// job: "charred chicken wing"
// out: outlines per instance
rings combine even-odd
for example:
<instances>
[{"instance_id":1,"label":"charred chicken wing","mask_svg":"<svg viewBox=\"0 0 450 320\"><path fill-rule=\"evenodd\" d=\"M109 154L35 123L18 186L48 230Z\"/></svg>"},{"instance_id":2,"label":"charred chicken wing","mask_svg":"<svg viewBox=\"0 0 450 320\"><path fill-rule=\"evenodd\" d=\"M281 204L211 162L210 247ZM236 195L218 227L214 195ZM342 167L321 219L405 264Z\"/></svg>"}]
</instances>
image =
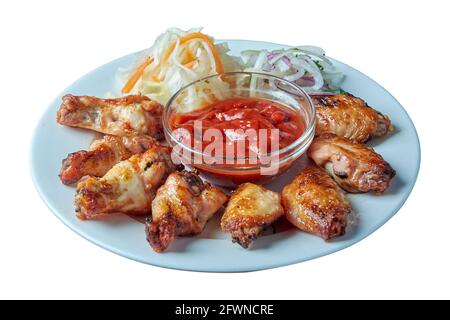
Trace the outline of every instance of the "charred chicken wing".
<instances>
[{"instance_id":1,"label":"charred chicken wing","mask_svg":"<svg viewBox=\"0 0 450 320\"><path fill-rule=\"evenodd\" d=\"M165 184L158 189L157 194L152 204L152 218L148 219L146 227L147 239L153 249L157 252L161 252L165 250L173 240L175 236L195 235L201 233L209 219L216 213L227 200L227 196L220 190L201 180L195 172L182 171L170 174Z\"/></svg>"},{"instance_id":2,"label":"charred chicken wing","mask_svg":"<svg viewBox=\"0 0 450 320\"><path fill-rule=\"evenodd\" d=\"M285 186L282 192L282 203L285 210L286 218L294 225L301 230L321 237L326 240L345 234L347 223L347 217L351 211L351 206L338 186L328 174L322 169L315 166L311 166L301 171L289 185Z\"/></svg>"},{"instance_id":3,"label":"charred chicken wing","mask_svg":"<svg viewBox=\"0 0 450 320\"><path fill-rule=\"evenodd\" d=\"M99 218L115 212L138 214L148 214L151 209L151 203L155 196L157 188L161 185L169 174L175 170L175 167L171 160L169 149L165 147L154 145L144 153L140 154L134 155L127 160L119 162L101 178L91 177L80 181L77 186L77 190L75 201L77 216L82 220Z\"/></svg>"},{"instance_id":4,"label":"charred chicken wing","mask_svg":"<svg viewBox=\"0 0 450 320\"><path fill-rule=\"evenodd\" d=\"M154 139L148 136L128 136L118 137L110 135L105 135L103 139L95 140L91 145L88 151L83 150L69 154L67 158L63 160L59 177L64 184L72 184L78 181L84 176L88 175L93 176L100 177L104 175L117 163L130 157L134 154L142 153L151 147L150 146L156 143Z\"/></svg>"},{"instance_id":5,"label":"charred chicken wing","mask_svg":"<svg viewBox=\"0 0 450 320\"><path fill-rule=\"evenodd\" d=\"M224 232L231 233L233 241L239 243L242 247L247 248L267 226L271 225L276 220L283 215L283 209L280 202L280 196L275 192L266 189L261 186L250 183L244 183L233 193L229 201L224 214L221 220L221 227Z\"/></svg>"},{"instance_id":6,"label":"charred chicken wing","mask_svg":"<svg viewBox=\"0 0 450 320\"><path fill-rule=\"evenodd\" d=\"M349 139L356 142L364 143L372 137L383 136L393 130L391 122L388 117L380 113L368 106L364 100L353 96L347 93L337 95L313 97L313 101L316 107L316 135L320 135L324 133L329 132Z\"/></svg>"},{"instance_id":7,"label":"charred chicken wing","mask_svg":"<svg viewBox=\"0 0 450 320\"><path fill-rule=\"evenodd\" d=\"M89 129L103 133L119 136L130 135L148 135L159 139L162 135L162 124L161 120L162 110L162 106L143 95L132 95L114 99L101 99L96 97L65 95L62 99L62 103L57 114L57 123L64 125Z\"/></svg>"},{"instance_id":8,"label":"charred chicken wing","mask_svg":"<svg viewBox=\"0 0 450 320\"><path fill-rule=\"evenodd\" d=\"M372 149L362 144L356 143L342 137L328 133L315 138L308 151L308 156L318 165L326 169L326 170L342 188L349 192L368 192L372 191L377 194L383 193L389 186L391 179L395 176L395 172L389 164L378 154Z\"/></svg>"}]
</instances>

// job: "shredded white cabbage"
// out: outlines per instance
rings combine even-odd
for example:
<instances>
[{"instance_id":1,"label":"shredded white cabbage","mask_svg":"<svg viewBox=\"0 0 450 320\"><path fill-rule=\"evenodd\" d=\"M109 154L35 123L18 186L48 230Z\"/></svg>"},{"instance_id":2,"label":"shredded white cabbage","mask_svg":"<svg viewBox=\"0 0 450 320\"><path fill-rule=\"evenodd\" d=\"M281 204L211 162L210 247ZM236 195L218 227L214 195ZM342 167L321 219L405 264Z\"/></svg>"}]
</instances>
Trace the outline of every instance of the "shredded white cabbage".
<instances>
[{"instance_id":1,"label":"shredded white cabbage","mask_svg":"<svg viewBox=\"0 0 450 320\"><path fill-rule=\"evenodd\" d=\"M188 34L201 32L201 28L194 28L186 31L176 28L171 28L157 38L153 46L143 52L142 56L136 64L125 70L119 70L118 77L119 83L123 86L138 67L150 56L154 60L145 69L142 75L129 93L132 94L143 94L147 95L152 99L164 105L180 88L196 80L218 73L218 68L216 60L212 51L206 40L199 37L180 43L180 39ZM214 48L217 52L223 67L222 72L241 71L242 62L240 58L228 55L229 49L226 43L215 44ZM201 96L200 92L191 91L189 95L193 100L197 94ZM217 83L218 86L225 85L222 83ZM212 44L214 40L209 38ZM217 91L220 91L220 87L217 87Z\"/></svg>"}]
</instances>

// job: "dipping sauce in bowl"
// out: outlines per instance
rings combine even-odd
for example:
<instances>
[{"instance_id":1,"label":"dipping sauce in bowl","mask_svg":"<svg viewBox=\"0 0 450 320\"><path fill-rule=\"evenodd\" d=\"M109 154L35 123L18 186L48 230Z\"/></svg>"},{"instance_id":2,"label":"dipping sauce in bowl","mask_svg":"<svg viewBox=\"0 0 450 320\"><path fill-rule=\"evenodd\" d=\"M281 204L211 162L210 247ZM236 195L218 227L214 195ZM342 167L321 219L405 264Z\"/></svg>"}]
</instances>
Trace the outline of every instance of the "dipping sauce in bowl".
<instances>
[{"instance_id":1,"label":"dipping sauce in bowl","mask_svg":"<svg viewBox=\"0 0 450 320\"><path fill-rule=\"evenodd\" d=\"M166 139L173 148L172 156L187 166L198 169L203 176L215 184L231 188L245 182L265 183L273 179L288 168L306 151L314 136L315 110L307 94L299 87L285 80L266 74L242 72L235 72L208 77L197 81L183 88L171 98L164 111L163 122Z\"/></svg>"},{"instance_id":2,"label":"dipping sauce in bowl","mask_svg":"<svg viewBox=\"0 0 450 320\"><path fill-rule=\"evenodd\" d=\"M244 157L250 157L252 152L259 154L262 152L273 152L286 147L299 138L305 130L305 121L299 114L290 108L279 103L265 99L255 98L233 98L216 102L201 109L186 113L173 114L170 120L170 127L173 132L179 132L180 140L187 134L195 139L190 139L192 148L196 143L200 142L203 150L212 142L204 135L211 129L215 129L221 132L223 150L230 149L237 151L239 144L244 145ZM262 129L266 129L267 138L271 137L272 130L278 130L278 145L273 145L271 139L267 139L267 150L261 150L262 143L258 140L262 132L258 132ZM201 137L195 137L194 133L196 125L201 125ZM252 136L249 132L251 131L259 134ZM202 138L195 142L196 138Z\"/></svg>"}]
</instances>

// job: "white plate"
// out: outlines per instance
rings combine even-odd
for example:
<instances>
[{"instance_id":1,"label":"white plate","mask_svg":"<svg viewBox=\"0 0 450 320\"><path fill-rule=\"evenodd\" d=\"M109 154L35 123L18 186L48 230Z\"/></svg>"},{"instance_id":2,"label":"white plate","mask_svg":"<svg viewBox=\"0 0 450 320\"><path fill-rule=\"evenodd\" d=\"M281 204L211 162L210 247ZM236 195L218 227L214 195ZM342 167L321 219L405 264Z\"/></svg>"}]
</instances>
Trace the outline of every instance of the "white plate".
<instances>
[{"instance_id":1,"label":"white plate","mask_svg":"<svg viewBox=\"0 0 450 320\"><path fill-rule=\"evenodd\" d=\"M107 91L118 91L114 80L116 71L119 67L129 66L135 59L137 54L132 54L106 64L79 79L58 96L47 109L40 120L35 132L31 148L31 172L37 189L45 203L57 217L74 231L99 246L126 257L156 266L196 271L225 272L250 271L271 268L300 262L332 253L345 248L365 238L389 220L401 207L409 195L415 183L420 163L420 149L418 137L414 126L403 107L388 92L375 82L360 72L335 60L336 65L346 74L346 79L342 87L349 92L366 100L369 104L390 117L396 130L394 134L385 139L377 139L371 144L392 166L398 173L387 192L382 197L368 194L348 195L353 207L359 216L359 222L356 228L350 229L346 235L328 243L319 238L294 229L259 238L252 249L246 250L231 242L228 236L223 234L220 230L217 218L210 222L205 231L198 237L176 239L167 252L160 254L153 252L145 238L144 225L126 216L115 217L106 221L92 221L82 222L75 217L73 203L75 188L62 185L58 177L61 161L68 153L87 148L94 137L92 132L60 126L54 120L62 95L67 94L104 96ZM276 49L285 46L269 43L238 40L229 40L229 44L233 54L248 49ZM300 164L268 186L277 191L294 176Z\"/></svg>"}]
</instances>

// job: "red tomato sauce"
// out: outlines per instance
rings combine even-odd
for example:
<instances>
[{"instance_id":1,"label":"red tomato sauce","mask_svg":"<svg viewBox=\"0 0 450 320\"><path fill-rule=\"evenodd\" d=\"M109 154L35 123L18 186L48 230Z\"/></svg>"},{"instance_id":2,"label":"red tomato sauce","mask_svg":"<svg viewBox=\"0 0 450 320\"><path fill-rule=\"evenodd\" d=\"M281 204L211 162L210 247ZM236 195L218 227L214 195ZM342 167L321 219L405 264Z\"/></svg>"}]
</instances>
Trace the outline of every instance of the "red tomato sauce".
<instances>
[{"instance_id":1,"label":"red tomato sauce","mask_svg":"<svg viewBox=\"0 0 450 320\"><path fill-rule=\"evenodd\" d=\"M251 98L234 98L217 102L198 110L187 113L176 113L171 116L170 121L171 130L184 129L180 131L185 138L188 132L193 138L194 134L194 121L201 121L202 133L202 137L206 130L213 128L221 131L225 150L226 145L236 148L239 141L245 140L245 151L247 156L250 145L250 136L242 133L249 129L254 129L257 133L261 129L267 129L267 136L270 137L272 129L278 129L279 137L277 146L270 143L270 139L268 139L268 145L265 151L270 152L276 151L287 146L299 138L305 130L305 121L299 114L292 109L288 107L270 100ZM211 141L206 139L202 139L201 143L204 149ZM258 141L252 146L252 151L260 153L260 149L255 150L255 145L258 145ZM236 133L235 129L242 129L241 133Z\"/></svg>"}]
</instances>

